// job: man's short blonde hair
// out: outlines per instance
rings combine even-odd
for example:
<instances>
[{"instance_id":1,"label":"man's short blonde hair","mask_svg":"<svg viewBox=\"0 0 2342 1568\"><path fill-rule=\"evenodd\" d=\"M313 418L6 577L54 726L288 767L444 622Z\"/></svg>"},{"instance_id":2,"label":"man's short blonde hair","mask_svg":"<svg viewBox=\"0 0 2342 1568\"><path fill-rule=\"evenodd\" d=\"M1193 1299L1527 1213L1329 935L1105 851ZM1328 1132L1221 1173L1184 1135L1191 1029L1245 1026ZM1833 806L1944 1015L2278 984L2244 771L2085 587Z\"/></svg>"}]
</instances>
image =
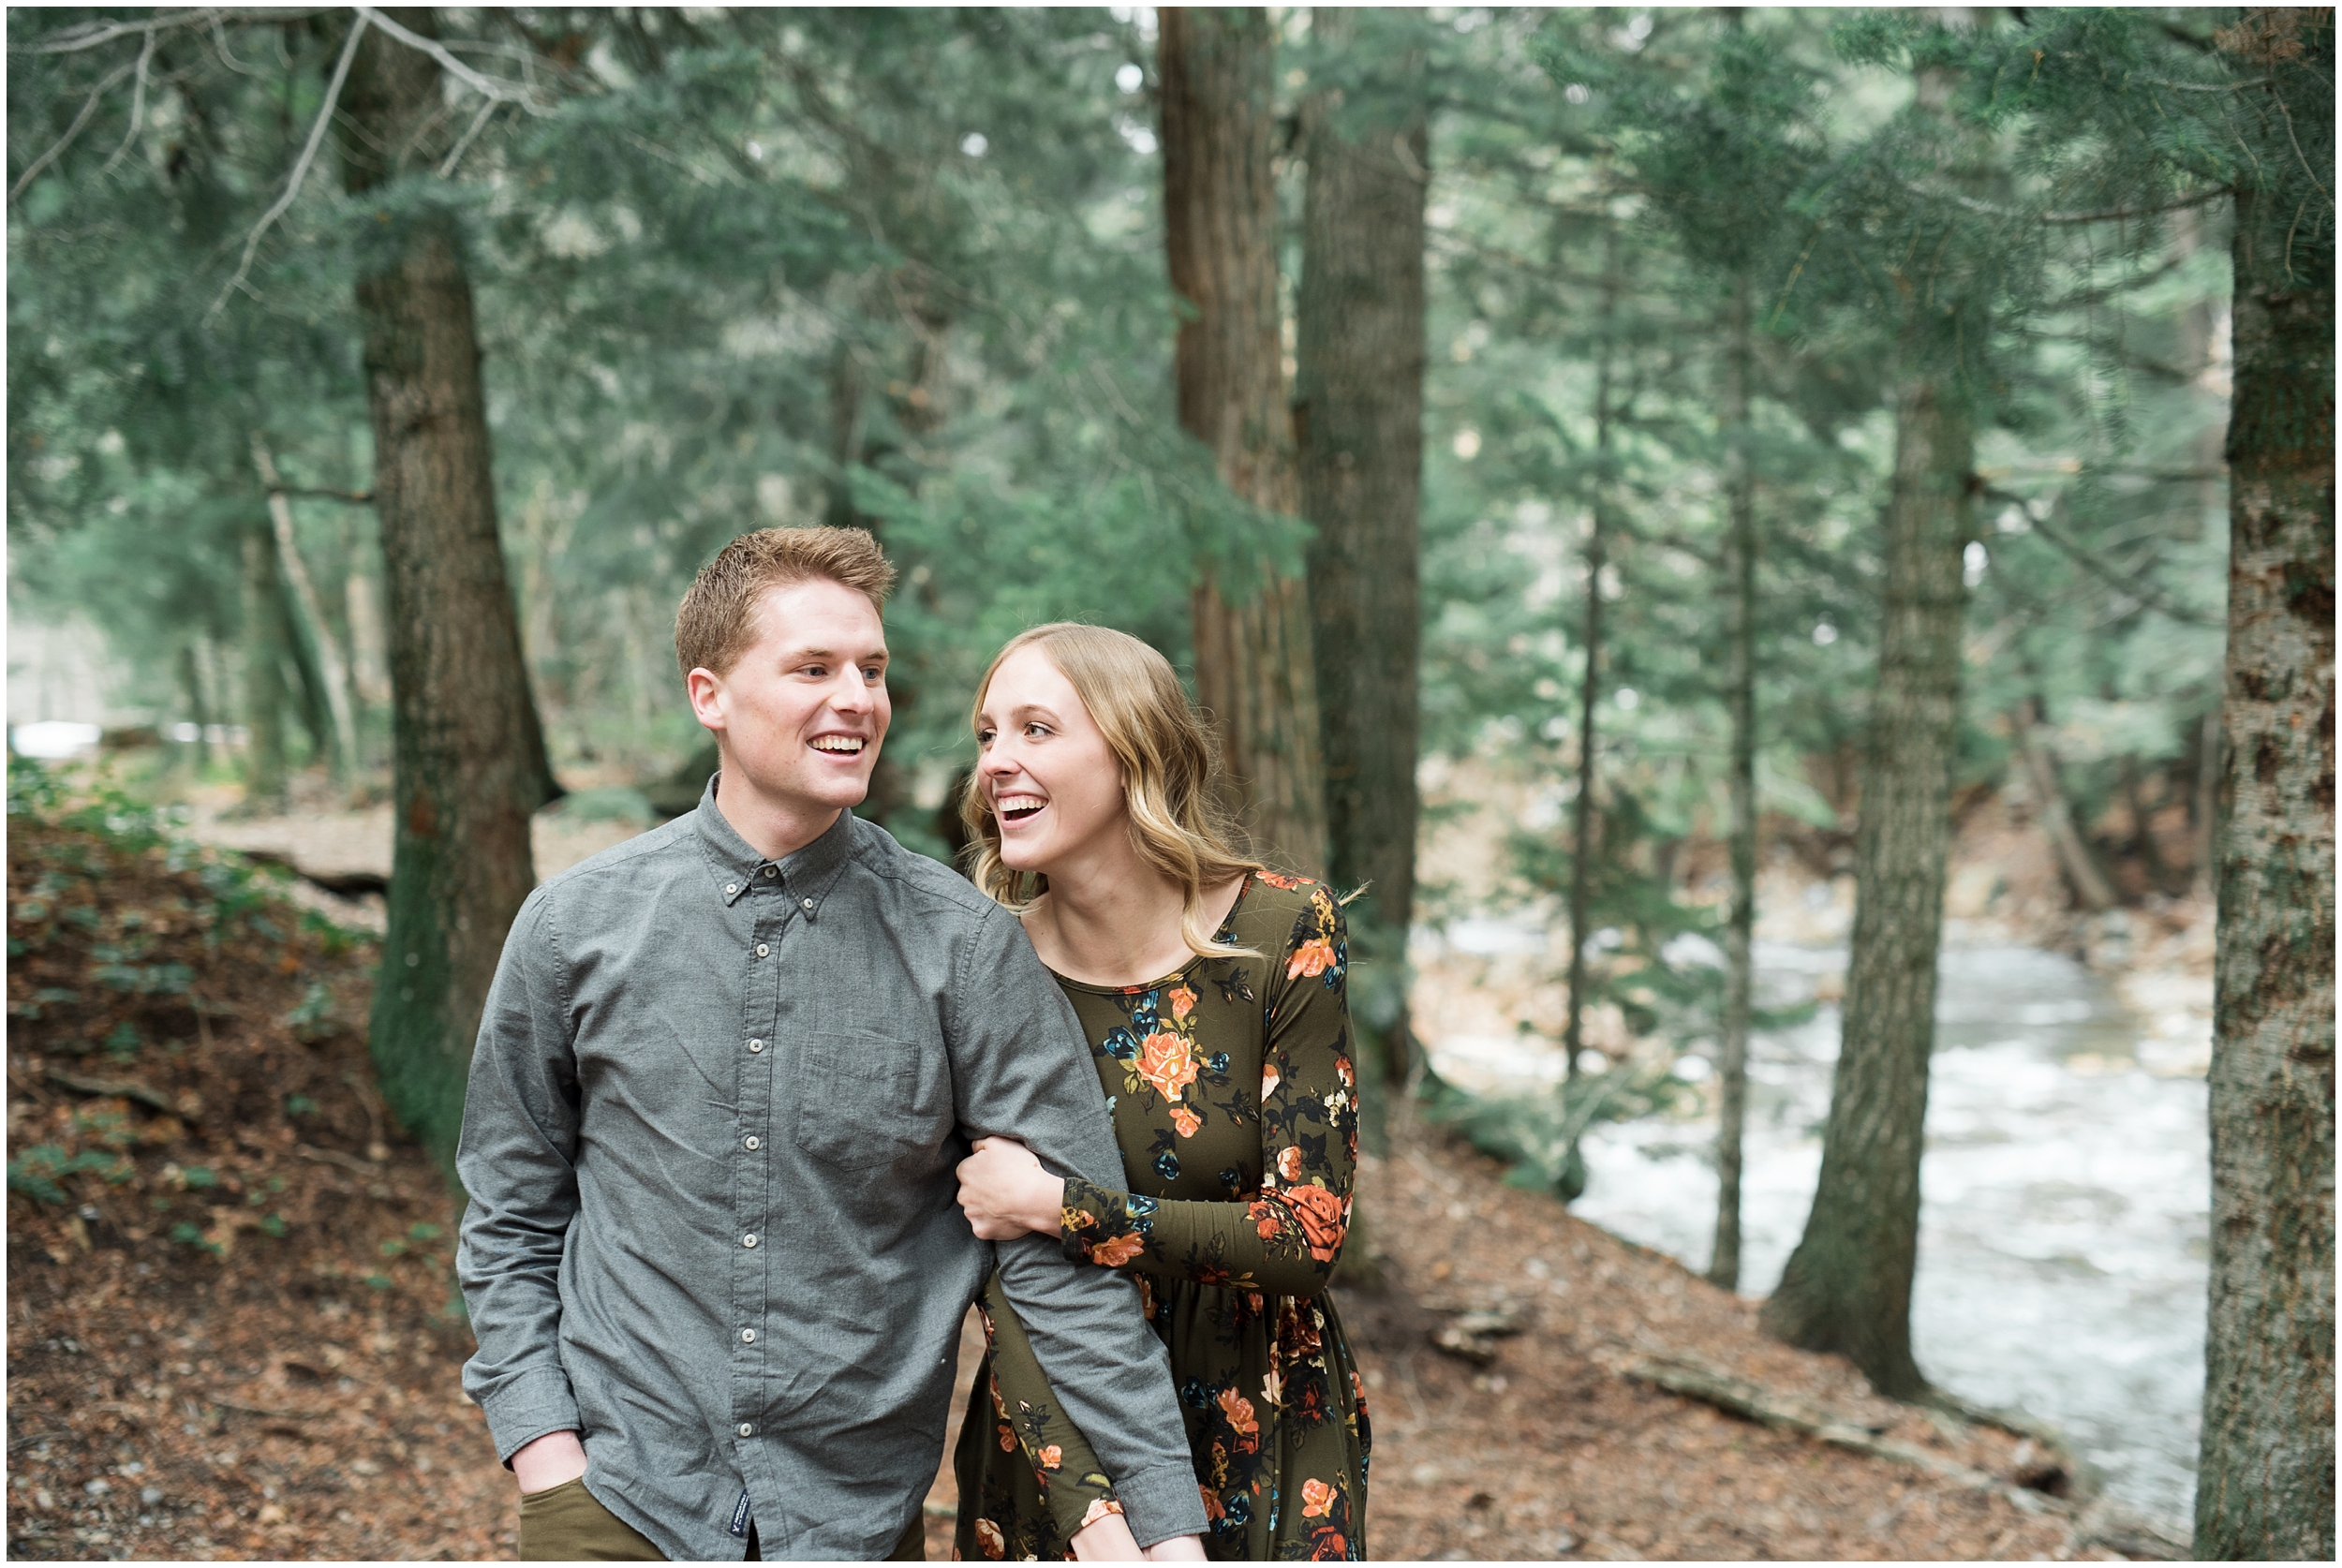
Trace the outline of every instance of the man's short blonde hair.
<instances>
[{"instance_id":1,"label":"man's short blonde hair","mask_svg":"<svg viewBox=\"0 0 2342 1568\"><path fill-rule=\"evenodd\" d=\"M676 617L674 640L679 669L686 678L695 667L725 675L757 638L756 609L767 590L823 579L863 593L881 613L897 576L873 536L862 528L821 526L764 529L738 536L701 570L681 602Z\"/></svg>"}]
</instances>

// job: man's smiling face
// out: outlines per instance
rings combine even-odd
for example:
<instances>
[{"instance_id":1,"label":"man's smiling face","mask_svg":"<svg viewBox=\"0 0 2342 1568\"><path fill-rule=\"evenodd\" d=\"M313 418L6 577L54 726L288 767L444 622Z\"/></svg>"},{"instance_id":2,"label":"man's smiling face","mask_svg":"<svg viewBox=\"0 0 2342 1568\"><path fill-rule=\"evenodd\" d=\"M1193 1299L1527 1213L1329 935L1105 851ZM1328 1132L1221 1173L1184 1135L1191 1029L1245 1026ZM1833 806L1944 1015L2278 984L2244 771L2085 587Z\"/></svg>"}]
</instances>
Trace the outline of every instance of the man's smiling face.
<instances>
[{"instance_id":1,"label":"man's smiling face","mask_svg":"<svg viewBox=\"0 0 2342 1568\"><path fill-rule=\"evenodd\" d=\"M883 679L888 657L881 616L867 595L829 580L818 579L765 590L757 606L757 639L724 675L695 668L689 682L695 713L722 744L726 787L737 779L767 805L785 812L813 814L853 806L865 798L892 709Z\"/></svg>"}]
</instances>

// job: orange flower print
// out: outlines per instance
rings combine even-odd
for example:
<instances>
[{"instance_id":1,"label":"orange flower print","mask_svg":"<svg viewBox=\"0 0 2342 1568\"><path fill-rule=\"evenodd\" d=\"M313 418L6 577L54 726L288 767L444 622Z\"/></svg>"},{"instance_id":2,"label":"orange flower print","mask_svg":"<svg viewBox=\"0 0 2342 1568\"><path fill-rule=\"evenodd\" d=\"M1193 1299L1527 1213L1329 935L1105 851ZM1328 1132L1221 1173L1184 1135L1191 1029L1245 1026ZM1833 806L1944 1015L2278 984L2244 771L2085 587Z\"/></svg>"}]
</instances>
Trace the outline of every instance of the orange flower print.
<instances>
[{"instance_id":1,"label":"orange flower print","mask_svg":"<svg viewBox=\"0 0 2342 1568\"><path fill-rule=\"evenodd\" d=\"M1183 985L1173 988L1169 994L1174 1018L1184 1021L1192 1012L1197 999L1194 991Z\"/></svg>"},{"instance_id":2,"label":"orange flower print","mask_svg":"<svg viewBox=\"0 0 2342 1568\"><path fill-rule=\"evenodd\" d=\"M1261 1100L1264 1105L1276 1091L1281 1082L1281 1076L1275 1064L1265 1064L1260 1095Z\"/></svg>"},{"instance_id":3,"label":"orange flower print","mask_svg":"<svg viewBox=\"0 0 2342 1568\"><path fill-rule=\"evenodd\" d=\"M1089 1504L1079 1528L1085 1529L1110 1515L1121 1515L1124 1511L1119 1501L1104 1498L1094 1498Z\"/></svg>"},{"instance_id":4,"label":"orange flower print","mask_svg":"<svg viewBox=\"0 0 2342 1568\"><path fill-rule=\"evenodd\" d=\"M1143 1235L1132 1233L1094 1244L1090 1250L1090 1261L1099 1265L1111 1268L1121 1266L1144 1251L1146 1243Z\"/></svg>"},{"instance_id":5,"label":"orange flower print","mask_svg":"<svg viewBox=\"0 0 2342 1568\"><path fill-rule=\"evenodd\" d=\"M1238 1438L1238 1453L1253 1453L1258 1450L1258 1427L1253 1404L1231 1387L1219 1394L1218 1402Z\"/></svg>"},{"instance_id":6,"label":"orange flower print","mask_svg":"<svg viewBox=\"0 0 2342 1568\"><path fill-rule=\"evenodd\" d=\"M1346 1087L1354 1087L1355 1083L1353 1064L1346 1056L1338 1056L1335 1064L1337 1072L1342 1085Z\"/></svg>"},{"instance_id":7,"label":"orange flower print","mask_svg":"<svg viewBox=\"0 0 2342 1568\"><path fill-rule=\"evenodd\" d=\"M1303 1175L1303 1158L1299 1149L1291 1146L1279 1151L1276 1161L1278 1176L1289 1184L1298 1182Z\"/></svg>"},{"instance_id":8,"label":"orange flower print","mask_svg":"<svg viewBox=\"0 0 2342 1568\"><path fill-rule=\"evenodd\" d=\"M1301 886L1304 879L1286 876L1265 870L1255 871L1256 879L1281 889L1289 890Z\"/></svg>"},{"instance_id":9,"label":"orange flower print","mask_svg":"<svg viewBox=\"0 0 2342 1568\"><path fill-rule=\"evenodd\" d=\"M1331 941L1324 937L1311 939L1297 949L1288 965L1287 979L1320 975L1336 963L1336 957Z\"/></svg>"},{"instance_id":10,"label":"orange flower print","mask_svg":"<svg viewBox=\"0 0 2342 1568\"><path fill-rule=\"evenodd\" d=\"M1272 1368L1264 1374L1263 1383L1264 1396L1272 1408L1281 1404L1282 1396L1282 1378L1278 1370Z\"/></svg>"},{"instance_id":11,"label":"orange flower print","mask_svg":"<svg viewBox=\"0 0 2342 1568\"><path fill-rule=\"evenodd\" d=\"M1177 1133L1182 1137L1193 1137L1202 1125L1202 1117L1185 1106L1175 1106L1172 1112L1172 1117Z\"/></svg>"},{"instance_id":12,"label":"orange flower print","mask_svg":"<svg viewBox=\"0 0 2342 1568\"><path fill-rule=\"evenodd\" d=\"M1216 1523L1226 1516L1226 1508L1219 1494L1209 1487L1199 1485L1201 1499L1208 1522Z\"/></svg>"},{"instance_id":13,"label":"orange flower print","mask_svg":"<svg viewBox=\"0 0 2342 1568\"><path fill-rule=\"evenodd\" d=\"M1061 1210L1061 1223L1066 1231L1078 1232L1093 1227L1097 1222L1096 1218L1084 1209L1068 1207Z\"/></svg>"},{"instance_id":14,"label":"orange flower print","mask_svg":"<svg viewBox=\"0 0 2342 1568\"><path fill-rule=\"evenodd\" d=\"M975 1523L975 1533L980 1546L987 1558L998 1561L1005 1557L1005 1540L998 1526L991 1520L979 1517Z\"/></svg>"},{"instance_id":15,"label":"orange flower print","mask_svg":"<svg viewBox=\"0 0 2342 1568\"><path fill-rule=\"evenodd\" d=\"M1062 1467L1062 1449L1054 1443L1041 1448L1036 1457L1040 1467L1045 1470L1055 1471Z\"/></svg>"},{"instance_id":16,"label":"orange flower print","mask_svg":"<svg viewBox=\"0 0 2342 1568\"><path fill-rule=\"evenodd\" d=\"M1312 1257L1321 1263L1334 1262L1346 1234L1349 1205L1317 1183L1302 1183L1280 1191L1266 1192L1250 1206L1248 1215L1256 1221L1257 1234L1265 1240L1273 1240L1285 1229L1279 1213L1289 1214Z\"/></svg>"},{"instance_id":17,"label":"orange flower print","mask_svg":"<svg viewBox=\"0 0 2342 1568\"><path fill-rule=\"evenodd\" d=\"M1333 1488L1321 1479L1310 1478L1303 1481L1302 1493L1304 1502L1303 1516L1308 1517L1329 1516L1334 1499Z\"/></svg>"},{"instance_id":18,"label":"orange flower print","mask_svg":"<svg viewBox=\"0 0 2342 1568\"><path fill-rule=\"evenodd\" d=\"M1195 1082L1197 1071L1193 1050L1188 1042L1173 1032L1160 1031L1149 1036L1142 1043L1135 1069L1140 1076L1156 1088L1167 1102L1179 1102L1185 1088Z\"/></svg>"},{"instance_id":19,"label":"orange flower print","mask_svg":"<svg viewBox=\"0 0 2342 1568\"><path fill-rule=\"evenodd\" d=\"M998 1441L1003 1452L1014 1452L1016 1447L1016 1441L1012 1427L1004 1424L998 1428Z\"/></svg>"}]
</instances>

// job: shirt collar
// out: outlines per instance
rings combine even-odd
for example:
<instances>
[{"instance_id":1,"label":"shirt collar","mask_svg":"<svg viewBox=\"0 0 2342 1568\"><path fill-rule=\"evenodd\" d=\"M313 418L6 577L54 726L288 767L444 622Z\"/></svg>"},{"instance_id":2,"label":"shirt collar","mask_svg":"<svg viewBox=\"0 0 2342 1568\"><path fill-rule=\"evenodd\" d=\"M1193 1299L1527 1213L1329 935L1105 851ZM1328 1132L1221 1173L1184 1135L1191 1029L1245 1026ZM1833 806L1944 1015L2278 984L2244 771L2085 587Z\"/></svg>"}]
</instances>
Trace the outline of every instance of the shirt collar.
<instances>
[{"instance_id":1,"label":"shirt collar","mask_svg":"<svg viewBox=\"0 0 2342 1568\"><path fill-rule=\"evenodd\" d=\"M694 817L698 839L719 894L728 908L761 885L779 888L808 920L814 918L852 851L853 822L852 810L841 810L834 823L818 837L777 863L762 856L747 843L716 806L721 773L710 777Z\"/></svg>"}]
</instances>

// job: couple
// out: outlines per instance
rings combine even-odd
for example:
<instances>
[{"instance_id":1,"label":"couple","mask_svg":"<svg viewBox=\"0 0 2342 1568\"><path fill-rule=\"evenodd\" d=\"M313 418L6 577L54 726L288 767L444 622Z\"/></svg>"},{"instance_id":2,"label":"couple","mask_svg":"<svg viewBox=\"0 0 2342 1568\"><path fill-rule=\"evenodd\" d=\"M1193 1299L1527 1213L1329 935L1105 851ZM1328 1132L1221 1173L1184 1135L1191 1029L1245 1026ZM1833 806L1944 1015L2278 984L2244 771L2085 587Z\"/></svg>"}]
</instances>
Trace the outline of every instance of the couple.
<instances>
[{"instance_id":1,"label":"couple","mask_svg":"<svg viewBox=\"0 0 2342 1568\"><path fill-rule=\"evenodd\" d=\"M861 529L771 529L736 538L697 578L677 614L676 648L695 715L717 736L722 763L695 811L550 879L523 906L505 946L473 1058L458 1169L470 1197L457 1262L480 1348L464 1377L522 1491L522 1557L535 1559L923 1558L922 1501L939 1461L959 1322L976 1301L988 1339L956 1454L961 1558L1361 1558L1368 1436L1364 1398L1325 1286L1345 1234L1357 1126L1341 909L1322 885L1275 874L1234 852L1211 807L1211 744L1164 658L1119 631L1057 624L1012 640L986 673L973 714L980 758L964 803L975 886L855 818L889 721L882 608L895 573Z\"/></svg>"}]
</instances>

